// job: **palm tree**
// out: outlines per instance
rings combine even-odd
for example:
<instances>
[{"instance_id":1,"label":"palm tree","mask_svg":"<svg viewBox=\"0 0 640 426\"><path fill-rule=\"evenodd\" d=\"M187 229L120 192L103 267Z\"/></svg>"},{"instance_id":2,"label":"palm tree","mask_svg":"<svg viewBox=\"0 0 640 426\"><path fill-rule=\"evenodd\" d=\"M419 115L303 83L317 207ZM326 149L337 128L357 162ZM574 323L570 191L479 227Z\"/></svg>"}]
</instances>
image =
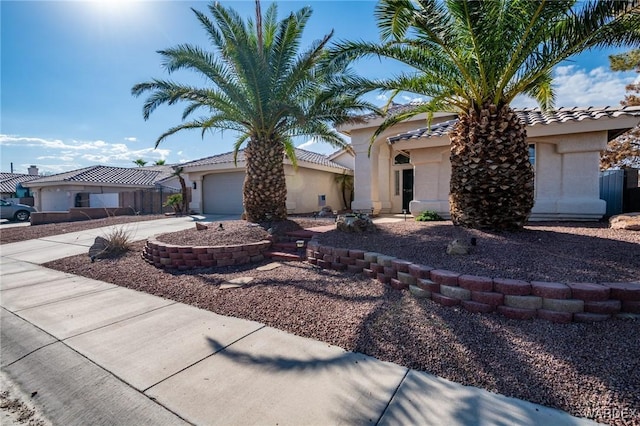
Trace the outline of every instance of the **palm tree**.
<instances>
[{"instance_id":1,"label":"palm tree","mask_svg":"<svg viewBox=\"0 0 640 426\"><path fill-rule=\"evenodd\" d=\"M310 7L305 7L281 20L277 21L277 6L273 3L262 17L260 2L256 0L256 19L244 22L237 12L216 2L209 5L210 17L201 12L193 10L200 24L206 32L212 45L212 52L186 44L158 52L163 56L163 67L169 73L179 70L191 70L207 79L208 85L202 88L160 79L134 85L131 93L136 96L150 92L142 110L145 120L159 105L186 102L182 123L168 130L157 139L156 146L169 136L186 129L200 129L203 136L207 130L232 130L238 134L234 147L236 153L245 143L246 174L243 190L243 198L246 217L249 221L258 222L268 219L281 220L286 218L286 186L283 161L285 155L296 165L293 138L306 135L325 141L337 148L349 148L332 126L352 119L353 113L375 109L371 104L359 101L354 91L347 90L333 96L329 88L334 82L351 77L347 66L327 64L325 48L331 37L331 33L316 41L308 49L300 51L302 33L312 12ZM202 111L206 116L184 122L196 111Z\"/></svg>"},{"instance_id":2,"label":"palm tree","mask_svg":"<svg viewBox=\"0 0 640 426\"><path fill-rule=\"evenodd\" d=\"M553 67L567 58L591 48L607 46L637 45L640 39L640 14L637 1L602 1L582 2L570 0L534 1L501 0L483 1L448 0L383 0L376 7L376 15L383 42L379 44L364 42L343 42L331 52L335 63L369 56L395 59L411 67L416 71L377 81L362 79L355 82L364 92L379 89L391 91L394 96L405 91L427 96L426 102L388 117L377 131L374 138L390 126L421 113L426 113L430 120L435 111L450 111L460 115L451 137L450 213L454 224L477 228L518 230L524 227L533 205L533 171L529 162L525 127L510 105L516 96L523 94L534 98L543 109L551 109L554 101L552 78Z\"/></svg>"},{"instance_id":3,"label":"palm tree","mask_svg":"<svg viewBox=\"0 0 640 426\"><path fill-rule=\"evenodd\" d=\"M147 163L146 161L141 158L137 159L132 162L137 165L139 167L144 167Z\"/></svg>"},{"instance_id":4,"label":"palm tree","mask_svg":"<svg viewBox=\"0 0 640 426\"><path fill-rule=\"evenodd\" d=\"M165 165L166 165L166 160L164 159L154 160L154 165L158 166Z\"/></svg>"},{"instance_id":5,"label":"palm tree","mask_svg":"<svg viewBox=\"0 0 640 426\"><path fill-rule=\"evenodd\" d=\"M171 175L178 178L181 188L181 202L180 209L182 213L187 214L189 210L188 207L188 196L186 184L185 180L182 175L184 172L184 166L173 166L174 171Z\"/></svg>"}]
</instances>

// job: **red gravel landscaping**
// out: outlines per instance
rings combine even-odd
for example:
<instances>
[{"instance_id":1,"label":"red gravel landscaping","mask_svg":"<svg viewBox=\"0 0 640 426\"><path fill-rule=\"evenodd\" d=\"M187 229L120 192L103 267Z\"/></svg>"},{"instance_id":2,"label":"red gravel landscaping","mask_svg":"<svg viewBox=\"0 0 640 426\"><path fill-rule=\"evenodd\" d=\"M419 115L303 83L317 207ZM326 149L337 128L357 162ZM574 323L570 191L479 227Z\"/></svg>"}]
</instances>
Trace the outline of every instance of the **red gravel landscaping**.
<instances>
[{"instance_id":1,"label":"red gravel landscaping","mask_svg":"<svg viewBox=\"0 0 640 426\"><path fill-rule=\"evenodd\" d=\"M86 255L50 262L46 266L132 288L227 315L254 320L299 335L323 341L455 381L564 410L574 415L610 424L640 424L640 320L614 319L598 323L554 324L541 319L509 320L496 313L470 313L460 307L445 307L428 300L421 300L361 275L325 270L303 263L289 263L271 271L256 271L258 264L183 272L164 271L144 262L140 255L144 241L134 244L134 250L121 258L90 262ZM599 224L548 225L534 226L519 234L494 234L463 231L465 236L478 236L478 251L465 258L456 258L446 264L447 256L440 255L455 231L446 223L430 224L402 223L382 226L379 234L349 236L329 233L320 240L340 246L359 247L450 270L470 266L464 273L505 274L504 278L557 281L609 281L616 277L627 281L638 275L637 259L640 234L627 231L612 231ZM232 290L219 290L219 283L241 276L253 276L251 284ZM488 256L493 246L501 250ZM538 253L537 259L526 259L533 254ZM607 255L610 250L619 258Z\"/></svg>"}]
</instances>

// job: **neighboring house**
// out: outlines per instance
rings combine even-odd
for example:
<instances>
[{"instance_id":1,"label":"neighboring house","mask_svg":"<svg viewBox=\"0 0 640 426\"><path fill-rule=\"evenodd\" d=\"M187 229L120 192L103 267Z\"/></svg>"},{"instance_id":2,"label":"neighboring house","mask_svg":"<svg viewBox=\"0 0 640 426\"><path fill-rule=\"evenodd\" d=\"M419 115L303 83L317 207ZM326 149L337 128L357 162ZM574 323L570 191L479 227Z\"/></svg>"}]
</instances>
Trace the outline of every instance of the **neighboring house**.
<instances>
[{"instance_id":1,"label":"neighboring house","mask_svg":"<svg viewBox=\"0 0 640 426\"><path fill-rule=\"evenodd\" d=\"M41 212L56 212L67 211L72 208L131 208L136 211L151 212L159 213L162 209L163 194L179 192L180 186L177 177L171 175L175 172L170 165L129 168L102 166L93 166L53 175L38 178L23 184L30 189L34 197L35 207Z\"/></svg>"},{"instance_id":2,"label":"neighboring house","mask_svg":"<svg viewBox=\"0 0 640 426\"><path fill-rule=\"evenodd\" d=\"M349 164L353 157L345 152L337 152L332 159L324 155L296 148L297 168L296 170L288 159L284 159L287 190L287 209L289 214L314 212L329 206L337 210L343 209L342 197L335 177L343 173L353 174ZM243 210L243 186L246 170L244 151L239 150L236 164L232 152L217 155L182 164L185 173L193 183L191 209L196 212L207 214L241 214Z\"/></svg>"},{"instance_id":3,"label":"neighboring house","mask_svg":"<svg viewBox=\"0 0 640 426\"><path fill-rule=\"evenodd\" d=\"M31 166L28 170L28 174L8 173L0 172L0 198L21 198L28 197L27 190L19 191L20 187L24 183L39 178L37 166Z\"/></svg>"},{"instance_id":4,"label":"neighboring house","mask_svg":"<svg viewBox=\"0 0 640 426\"><path fill-rule=\"evenodd\" d=\"M24 174L6 173L0 172L0 198L18 198L28 196L25 194L18 194L16 191L18 184L22 185L23 183L34 180L39 178L39 176L35 176Z\"/></svg>"},{"instance_id":5,"label":"neighboring house","mask_svg":"<svg viewBox=\"0 0 640 426\"><path fill-rule=\"evenodd\" d=\"M339 130L351 138L351 144L355 152L353 210L373 209L377 213L400 213L404 210L416 215L425 210L437 211L443 217L449 218L449 189L451 169L449 133L457 121L456 114L435 113L430 128L426 127L426 115L417 116L386 130L370 145L371 137L383 119L374 115L364 116L365 121L341 126ZM586 108L563 108L544 113L537 109L515 109L522 121L527 124L527 133L530 146L530 158L535 170L535 201L530 220L599 220L606 212L606 203L599 198L599 167L600 151L606 148L607 142L639 123L640 107L590 107ZM389 114L409 105L397 105L390 108Z\"/></svg>"}]
</instances>

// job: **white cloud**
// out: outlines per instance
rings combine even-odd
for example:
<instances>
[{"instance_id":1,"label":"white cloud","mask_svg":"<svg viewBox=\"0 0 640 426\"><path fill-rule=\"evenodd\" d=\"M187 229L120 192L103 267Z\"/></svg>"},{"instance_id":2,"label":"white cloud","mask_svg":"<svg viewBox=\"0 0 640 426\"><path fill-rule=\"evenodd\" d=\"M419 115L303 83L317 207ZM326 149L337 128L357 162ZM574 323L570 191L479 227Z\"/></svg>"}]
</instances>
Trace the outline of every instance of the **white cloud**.
<instances>
[{"instance_id":1,"label":"white cloud","mask_svg":"<svg viewBox=\"0 0 640 426\"><path fill-rule=\"evenodd\" d=\"M135 137L126 137L123 139L129 142L137 142L137 138Z\"/></svg>"},{"instance_id":2,"label":"white cloud","mask_svg":"<svg viewBox=\"0 0 640 426\"><path fill-rule=\"evenodd\" d=\"M297 148L302 149L308 150L313 147L313 146L318 144L318 141L313 138L297 146Z\"/></svg>"},{"instance_id":3,"label":"white cloud","mask_svg":"<svg viewBox=\"0 0 640 426\"><path fill-rule=\"evenodd\" d=\"M413 96L403 95L401 96L402 100L406 103L415 104L423 103L425 102L425 98L418 96Z\"/></svg>"},{"instance_id":4,"label":"white cloud","mask_svg":"<svg viewBox=\"0 0 640 426\"><path fill-rule=\"evenodd\" d=\"M130 167L135 159L142 158L150 163L159 159L166 159L172 151L165 149L155 149L151 147L139 149L130 149L125 143L112 143L101 140L87 141L51 139L0 134L0 145L3 149L3 154L13 157L30 157L40 161L47 160L53 164L39 164L40 171L56 173L96 164L113 166ZM50 160L58 160L54 163Z\"/></svg>"},{"instance_id":5,"label":"white cloud","mask_svg":"<svg viewBox=\"0 0 640 426\"><path fill-rule=\"evenodd\" d=\"M295 147L297 148L306 150L322 154L331 154L335 152L339 149L328 143L320 141L316 138L312 138L307 141ZM345 143L349 143L349 140L347 140L343 137Z\"/></svg>"},{"instance_id":6,"label":"white cloud","mask_svg":"<svg viewBox=\"0 0 640 426\"><path fill-rule=\"evenodd\" d=\"M556 98L555 107L592 106L618 106L625 95L625 86L633 81L634 72L625 73L621 72L614 72L605 67L599 67L589 71L583 68L579 68L574 65L558 66L554 71L553 82ZM521 107L534 107L538 105L532 98L521 96L514 101L514 106Z\"/></svg>"}]
</instances>

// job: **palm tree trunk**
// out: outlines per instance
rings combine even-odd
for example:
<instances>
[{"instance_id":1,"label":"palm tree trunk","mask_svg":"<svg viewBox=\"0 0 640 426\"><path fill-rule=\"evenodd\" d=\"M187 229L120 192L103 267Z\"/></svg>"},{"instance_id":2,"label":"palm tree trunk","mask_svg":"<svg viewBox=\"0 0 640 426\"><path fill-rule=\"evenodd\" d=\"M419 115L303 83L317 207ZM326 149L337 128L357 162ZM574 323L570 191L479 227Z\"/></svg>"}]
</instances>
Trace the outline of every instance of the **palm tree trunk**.
<instances>
[{"instance_id":1,"label":"palm tree trunk","mask_svg":"<svg viewBox=\"0 0 640 426\"><path fill-rule=\"evenodd\" d=\"M188 204L189 204L188 196L185 179L180 175L178 175L179 182L181 187L182 202L181 209L183 214L188 214L189 212Z\"/></svg>"},{"instance_id":2,"label":"palm tree trunk","mask_svg":"<svg viewBox=\"0 0 640 426\"><path fill-rule=\"evenodd\" d=\"M485 104L480 112L473 110L466 116L462 116L451 135L451 154L450 213L454 224L477 229L508 230L519 230L524 226L529 216L534 202L533 169L529 161L525 127L508 104L500 107Z\"/></svg>"},{"instance_id":3,"label":"palm tree trunk","mask_svg":"<svg viewBox=\"0 0 640 426\"><path fill-rule=\"evenodd\" d=\"M271 141L251 140L244 151L246 160L247 170L243 188L244 206L247 220L251 222L261 222L273 220L285 220L287 216L286 199L287 192L283 161L284 157L283 145Z\"/></svg>"}]
</instances>

